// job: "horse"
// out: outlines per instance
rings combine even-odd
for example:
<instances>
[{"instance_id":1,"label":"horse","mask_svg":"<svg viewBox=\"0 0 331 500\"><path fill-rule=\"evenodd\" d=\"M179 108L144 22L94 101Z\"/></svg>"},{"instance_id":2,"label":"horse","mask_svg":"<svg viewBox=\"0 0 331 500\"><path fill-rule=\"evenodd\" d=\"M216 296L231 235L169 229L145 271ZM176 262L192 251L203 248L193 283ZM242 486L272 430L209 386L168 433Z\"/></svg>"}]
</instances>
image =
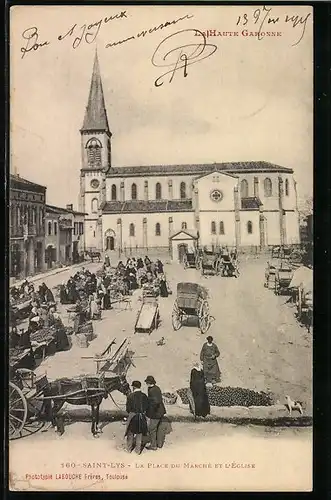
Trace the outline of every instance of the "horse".
<instances>
[{"instance_id":1,"label":"horse","mask_svg":"<svg viewBox=\"0 0 331 500\"><path fill-rule=\"evenodd\" d=\"M90 251L88 252L87 253L88 257L92 260L92 264L94 262L94 258L97 258L99 263L100 261L101 263L101 252L97 251Z\"/></svg>"},{"instance_id":2,"label":"horse","mask_svg":"<svg viewBox=\"0 0 331 500\"><path fill-rule=\"evenodd\" d=\"M58 415L64 403L81 406L82 405L87 405L91 406L91 413L92 419L91 428L91 432L94 437L98 437L100 433L99 426L99 411L101 402L108 397L112 391L117 390L126 396L132 392L126 378L125 373L108 377L104 375L98 376L88 375L75 378L76 379L62 378L48 382L43 389L42 394L44 398L41 413L52 425L61 436L64 432L64 428L63 423Z\"/></svg>"}]
</instances>

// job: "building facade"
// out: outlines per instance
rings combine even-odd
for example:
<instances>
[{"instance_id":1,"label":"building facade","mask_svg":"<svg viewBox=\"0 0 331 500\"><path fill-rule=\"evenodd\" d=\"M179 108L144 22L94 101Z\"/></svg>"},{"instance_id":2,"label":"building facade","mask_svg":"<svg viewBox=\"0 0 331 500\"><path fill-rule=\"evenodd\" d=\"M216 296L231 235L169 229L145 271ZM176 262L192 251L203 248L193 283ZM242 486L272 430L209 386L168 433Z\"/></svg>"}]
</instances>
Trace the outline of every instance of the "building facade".
<instances>
[{"instance_id":1,"label":"building facade","mask_svg":"<svg viewBox=\"0 0 331 500\"><path fill-rule=\"evenodd\" d=\"M81 134L82 167L80 177L80 210L88 214L85 220L85 236L86 246L104 251L121 250L125 248L168 248L176 259L178 255L178 249L189 242L204 246L265 247L271 245L296 244L300 242L296 186L292 169L262 161L205 164L140 166L132 167L113 167L111 161L111 134L108 123L98 59L96 54L93 70L90 91Z\"/></svg>"},{"instance_id":2,"label":"building facade","mask_svg":"<svg viewBox=\"0 0 331 500\"><path fill-rule=\"evenodd\" d=\"M17 175L10 175L10 217L9 221L10 233L10 276L17 278L33 275L34 273L45 269L45 213L46 187L31 182Z\"/></svg>"},{"instance_id":3,"label":"building facade","mask_svg":"<svg viewBox=\"0 0 331 500\"><path fill-rule=\"evenodd\" d=\"M72 203L65 208L66 209L50 205L46 205L45 229L45 259L48 269L60 264L67 264L79 262L79 257L84 251L84 220L85 214L74 210Z\"/></svg>"}]
</instances>

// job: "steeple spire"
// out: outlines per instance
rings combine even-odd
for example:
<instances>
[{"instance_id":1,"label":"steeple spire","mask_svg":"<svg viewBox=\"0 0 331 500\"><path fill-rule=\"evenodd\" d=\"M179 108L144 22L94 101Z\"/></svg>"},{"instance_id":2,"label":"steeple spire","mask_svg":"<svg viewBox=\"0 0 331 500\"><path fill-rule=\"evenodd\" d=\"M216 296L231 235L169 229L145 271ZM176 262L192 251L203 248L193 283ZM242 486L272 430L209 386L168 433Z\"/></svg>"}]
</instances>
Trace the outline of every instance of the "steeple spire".
<instances>
[{"instance_id":1,"label":"steeple spire","mask_svg":"<svg viewBox=\"0 0 331 500\"><path fill-rule=\"evenodd\" d=\"M92 77L91 82L90 91L83 124L81 131L105 131L109 132L109 128L105 104L102 84L97 50L96 50L95 54Z\"/></svg>"}]
</instances>

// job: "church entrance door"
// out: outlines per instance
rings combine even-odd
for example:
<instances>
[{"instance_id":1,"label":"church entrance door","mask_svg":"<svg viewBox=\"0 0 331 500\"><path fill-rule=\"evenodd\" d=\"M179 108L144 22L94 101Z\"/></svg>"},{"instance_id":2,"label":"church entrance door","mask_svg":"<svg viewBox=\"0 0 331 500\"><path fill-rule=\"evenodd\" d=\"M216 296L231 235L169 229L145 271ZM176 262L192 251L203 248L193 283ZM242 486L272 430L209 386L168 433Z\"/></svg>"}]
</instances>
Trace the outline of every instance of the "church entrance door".
<instances>
[{"instance_id":1,"label":"church entrance door","mask_svg":"<svg viewBox=\"0 0 331 500\"><path fill-rule=\"evenodd\" d=\"M115 247L115 241L113 236L107 236L106 239L106 250L113 251Z\"/></svg>"},{"instance_id":2,"label":"church entrance door","mask_svg":"<svg viewBox=\"0 0 331 500\"><path fill-rule=\"evenodd\" d=\"M182 264L185 255L187 251L188 245L183 243L178 245L178 259Z\"/></svg>"}]
</instances>

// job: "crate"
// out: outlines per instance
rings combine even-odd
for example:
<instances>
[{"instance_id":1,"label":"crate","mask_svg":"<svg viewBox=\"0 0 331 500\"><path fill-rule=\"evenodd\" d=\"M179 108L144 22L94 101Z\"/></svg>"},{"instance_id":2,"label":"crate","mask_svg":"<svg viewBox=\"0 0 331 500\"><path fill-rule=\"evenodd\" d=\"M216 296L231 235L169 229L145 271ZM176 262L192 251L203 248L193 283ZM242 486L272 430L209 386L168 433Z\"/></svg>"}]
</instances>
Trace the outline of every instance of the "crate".
<instances>
[{"instance_id":1,"label":"crate","mask_svg":"<svg viewBox=\"0 0 331 500\"><path fill-rule=\"evenodd\" d=\"M75 337L76 341L76 345L81 348L86 348L90 345L89 344L88 340L85 334L76 334Z\"/></svg>"}]
</instances>

